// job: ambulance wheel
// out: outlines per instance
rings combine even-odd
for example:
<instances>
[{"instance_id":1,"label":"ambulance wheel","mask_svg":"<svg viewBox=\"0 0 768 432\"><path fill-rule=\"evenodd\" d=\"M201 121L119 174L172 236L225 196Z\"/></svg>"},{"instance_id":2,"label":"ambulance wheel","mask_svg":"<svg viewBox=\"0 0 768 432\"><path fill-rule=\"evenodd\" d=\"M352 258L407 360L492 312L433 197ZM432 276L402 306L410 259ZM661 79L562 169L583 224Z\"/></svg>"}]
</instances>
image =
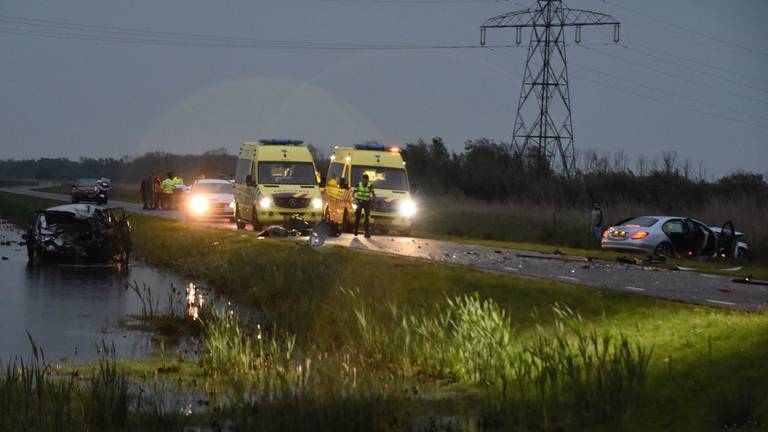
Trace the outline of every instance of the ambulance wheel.
<instances>
[{"instance_id":1,"label":"ambulance wheel","mask_svg":"<svg viewBox=\"0 0 768 432\"><path fill-rule=\"evenodd\" d=\"M253 231L258 232L262 231L262 226L257 219L256 210L255 206L253 206L251 210L251 223Z\"/></svg>"},{"instance_id":2,"label":"ambulance wheel","mask_svg":"<svg viewBox=\"0 0 768 432\"><path fill-rule=\"evenodd\" d=\"M241 218L239 209L239 205L236 207L234 219L236 226L238 230L242 230L245 229L246 224Z\"/></svg>"}]
</instances>

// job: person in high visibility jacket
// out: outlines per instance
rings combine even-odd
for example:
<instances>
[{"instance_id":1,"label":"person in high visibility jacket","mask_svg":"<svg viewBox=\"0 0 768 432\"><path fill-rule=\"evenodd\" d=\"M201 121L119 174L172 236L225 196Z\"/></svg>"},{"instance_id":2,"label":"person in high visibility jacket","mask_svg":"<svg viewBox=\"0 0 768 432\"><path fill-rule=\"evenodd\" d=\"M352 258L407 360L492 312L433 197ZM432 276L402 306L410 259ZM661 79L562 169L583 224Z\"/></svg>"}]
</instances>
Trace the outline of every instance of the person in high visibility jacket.
<instances>
[{"instance_id":1,"label":"person in high visibility jacket","mask_svg":"<svg viewBox=\"0 0 768 432\"><path fill-rule=\"evenodd\" d=\"M365 218L364 222L365 236L367 238L371 238L369 217L373 201L375 198L375 193L373 185L369 180L369 176L365 174L360 182L355 186L353 194L356 203L354 229L354 236L358 235L360 217L362 211L365 210Z\"/></svg>"},{"instance_id":2,"label":"person in high visibility jacket","mask_svg":"<svg viewBox=\"0 0 768 432\"><path fill-rule=\"evenodd\" d=\"M172 208L173 202L174 185L173 176L173 172L168 172L165 179L161 182L162 189L162 193L161 206L163 210L168 210Z\"/></svg>"},{"instance_id":3,"label":"person in high visibility jacket","mask_svg":"<svg viewBox=\"0 0 768 432\"><path fill-rule=\"evenodd\" d=\"M180 207L181 201L182 190L177 185L183 185L184 183L183 179L180 174L172 176L173 188L173 208L178 211Z\"/></svg>"}]
</instances>

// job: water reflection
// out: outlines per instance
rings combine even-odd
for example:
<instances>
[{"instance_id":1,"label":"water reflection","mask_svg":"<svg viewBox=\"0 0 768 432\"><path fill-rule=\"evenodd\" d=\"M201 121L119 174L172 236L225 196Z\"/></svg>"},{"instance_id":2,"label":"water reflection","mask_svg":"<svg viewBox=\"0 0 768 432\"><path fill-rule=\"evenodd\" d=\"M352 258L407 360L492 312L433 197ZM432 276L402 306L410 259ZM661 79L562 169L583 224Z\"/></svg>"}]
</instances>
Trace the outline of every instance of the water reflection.
<instances>
[{"instance_id":1,"label":"water reflection","mask_svg":"<svg viewBox=\"0 0 768 432\"><path fill-rule=\"evenodd\" d=\"M98 357L96 345L102 341L114 343L118 357L134 357L143 356L152 351L151 335L125 331L119 328L118 323L129 314L141 314L141 304L136 295L126 288L128 282L133 281L150 286L165 303L172 297L165 294L172 285L185 286L186 282L177 275L141 265L132 265L122 269L112 266L60 266L56 265L28 266L25 247L20 242L20 233L4 223L0 228L0 255L5 258L0 262L0 340L0 360L6 361L15 355L28 356L31 348L26 332L45 350L46 359L79 362L92 360ZM196 294L200 290L194 288L192 306L199 307L204 300Z\"/></svg>"}]
</instances>

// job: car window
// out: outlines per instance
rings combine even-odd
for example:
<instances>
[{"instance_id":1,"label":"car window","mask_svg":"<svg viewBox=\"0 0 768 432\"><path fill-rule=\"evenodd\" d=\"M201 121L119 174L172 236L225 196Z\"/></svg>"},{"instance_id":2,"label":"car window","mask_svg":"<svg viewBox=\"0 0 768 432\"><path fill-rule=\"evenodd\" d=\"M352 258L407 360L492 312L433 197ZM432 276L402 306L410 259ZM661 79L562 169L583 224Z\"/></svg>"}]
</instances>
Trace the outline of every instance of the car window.
<instances>
[{"instance_id":1,"label":"car window","mask_svg":"<svg viewBox=\"0 0 768 432\"><path fill-rule=\"evenodd\" d=\"M85 187L92 186L96 186L98 181L97 179L90 179L86 178L84 179L78 179L77 184L79 186L87 186Z\"/></svg>"},{"instance_id":2,"label":"car window","mask_svg":"<svg viewBox=\"0 0 768 432\"><path fill-rule=\"evenodd\" d=\"M649 227L655 224L659 220L651 217L637 217L625 221L620 225L628 226L645 227Z\"/></svg>"},{"instance_id":3,"label":"car window","mask_svg":"<svg viewBox=\"0 0 768 432\"><path fill-rule=\"evenodd\" d=\"M681 233L685 233L685 227L682 221L677 219L675 220L671 220L665 223L662 228L663 231L668 234Z\"/></svg>"}]
</instances>

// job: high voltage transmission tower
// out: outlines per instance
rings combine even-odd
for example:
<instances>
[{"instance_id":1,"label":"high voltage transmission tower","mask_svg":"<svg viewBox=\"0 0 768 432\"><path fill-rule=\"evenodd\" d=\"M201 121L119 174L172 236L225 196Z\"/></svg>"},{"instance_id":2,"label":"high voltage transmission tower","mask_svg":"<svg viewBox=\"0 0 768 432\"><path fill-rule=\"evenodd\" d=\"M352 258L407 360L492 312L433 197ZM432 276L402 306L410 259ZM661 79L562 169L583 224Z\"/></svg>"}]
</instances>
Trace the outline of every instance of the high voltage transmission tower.
<instances>
[{"instance_id":1,"label":"high voltage transmission tower","mask_svg":"<svg viewBox=\"0 0 768 432\"><path fill-rule=\"evenodd\" d=\"M481 27L481 45L485 45L487 28L514 28L516 32L515 39L517 44L521 43L523 29L531 28L530 40L513 133L513 146L520 155L533 158L539 163L545 161L550 168L570 177L575 173L575 156L573 140L572 113L568 82L565 34L566 27L574 27L574 37L577 44L581 42L581 31L584 26L612 25L614 43L619 41L619 22L609 15L590 11L568 8L559 0L537 0L536 4L526 10L511 12L490 18Z\"/></svg>"}]
</instances>

